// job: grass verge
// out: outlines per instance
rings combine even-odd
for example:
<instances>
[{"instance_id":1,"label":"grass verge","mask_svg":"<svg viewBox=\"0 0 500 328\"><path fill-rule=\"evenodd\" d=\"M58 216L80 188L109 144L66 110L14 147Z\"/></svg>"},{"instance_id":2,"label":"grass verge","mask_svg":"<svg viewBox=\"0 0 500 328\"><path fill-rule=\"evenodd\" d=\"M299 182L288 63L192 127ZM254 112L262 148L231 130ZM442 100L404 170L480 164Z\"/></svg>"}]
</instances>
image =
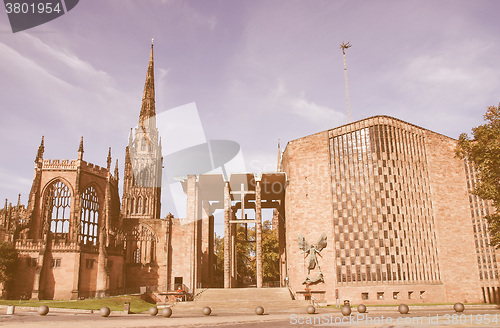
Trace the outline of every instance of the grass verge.
<instances>
[{"instance_id":1,"label":"grass verge","mask_svg":"<svg viewBox=\"0 0 500 328\"><path fill-rule=\"evenodd\" d=\"M92 299L69 301L45 300L28 300L24 301L8 300L0 300L0 305L9 305L33 307L37 307L42 305L46 305L50 308L86 309L87 310L98 310L105 306L109 307L113 311L124 311L124 304L126 301L130 302L130 306L131 312L136 313L147 311L150 307L155 306L155 304L149 303L136 296L118 296L114 297L99 299Z\"/></svg>"}]
</instances>

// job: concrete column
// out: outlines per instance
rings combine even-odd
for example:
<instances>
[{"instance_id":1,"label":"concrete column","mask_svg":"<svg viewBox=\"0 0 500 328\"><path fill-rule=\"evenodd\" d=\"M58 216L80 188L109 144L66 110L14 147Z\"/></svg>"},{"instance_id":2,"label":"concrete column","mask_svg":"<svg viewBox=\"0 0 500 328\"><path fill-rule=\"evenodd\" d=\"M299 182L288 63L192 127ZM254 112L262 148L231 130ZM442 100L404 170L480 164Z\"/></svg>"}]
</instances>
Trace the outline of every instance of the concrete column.
<instances>
[{"instance_id":1,"label":"concrete column","mask_svg":"<svg viewBox=\"0 0 500 328\"><path fill-rule=\"evenodd\" d=\"M224 187L224 288L231 288L231 258L230 249L231 251L230 242L230 237L231 231L230 227L231 211L231 203L229 182L227 180Z\"/></svg>"},{"instance_id":2,"label":"concrete column","mask_svg":"<svg viewBox=\"0 0 500 328\"><path fill-rule=\"evenodd\" d=\"M213 284L214 278L215 269L214 264L215 264L214 247L214 217L212 214L209 218L209 222L208 247L208 264L209 268L208 275L209 282Z\"/></svg>"},{"instance_id":3,"label":"concrete column","mask_svg":"<svg viewBox=\"0 0 500 328\"><path fill-rule=\"evenodd\" d=\"M184 283L191 289L193 290L197 287L198 253L197 231L198 223L198 197L196 177L195 175L189 175L187 182L187 202L186 223L189 228L186 237L186 241L190 250L189 254L190 272L183 276L187 278Z\"/></svg>"},{"instance_id":4,"label":"concrete column","mask_svg":"<svg viewBox=\"0 0 500 328\"><path fill-rule=\"evenodd\" d=\"M259 180L256 183L255 205L256 204L255 212L256 226L256 266L257 284L257 288L262 288L263 282L263 276L262 253L262 222L261 199L261 185Z\"/></svg>"},{"instance_id":5,"label":"concrete column","mask_svg":"<svg viewBox=\"0 0 500 328\"><path fill-rule=\"evenodd\" d=\"M237 241L236 236L237 238L236 224L232 224L230 225L231 235L231 286L234 287L236 286L237 278L237 256L236 245Z\"/></svg>"},{"instance_id":6,"label":"concrete column","mask_svg":"<svg viewBox=\"0 0 500 328\"><path fill-rule=\"evenodd\" d=\"M210 252L210 248L213 247L210 243L210 206L209 201L205 200L206 201L202 201L202 228L201 263L201 267L202 273L201 280L203 287L207 287L209 283L210 261L209 256Z\"/></svg>"},{"instance_id":7,"label":"concrete column","mask_svg":"<svg viewBox=\"0 0 500 328\"><path fill-rule=\"evenodd\" d=\"M280 274L281 286L285 286L285 279L288 275L286 263L286 250L285 246L286 242L285 231L285 225L284 220L279 219L283 212L284 214L284 209L281 205L275 211L277 219L277 231L279 243L279 252L280 270Z\"/></svg>"}]
</instances>

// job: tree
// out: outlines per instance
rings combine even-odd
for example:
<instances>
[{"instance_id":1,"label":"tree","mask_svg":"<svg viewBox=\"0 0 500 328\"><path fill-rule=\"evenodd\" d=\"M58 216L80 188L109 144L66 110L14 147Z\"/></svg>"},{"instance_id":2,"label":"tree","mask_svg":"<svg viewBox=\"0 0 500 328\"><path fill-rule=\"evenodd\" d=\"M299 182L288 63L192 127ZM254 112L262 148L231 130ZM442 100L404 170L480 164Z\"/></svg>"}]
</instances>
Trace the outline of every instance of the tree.
<instances>
[{"instance_id":1,"label":"tree","mask_svg":"<svg viewBox=\"0 0 500 328\"><path fill-rule=\"evenodd\" d=\"M13 244L6 242L0 242L0 284L4 284L3 285L4 290L9 289L9 285L12 281L14 277L17 261L18 257L17 252Z\"/></svg>"},{"instance_id":2,"label":"tree","mask_svg":"<svg viewBox=\"0 0 500 328\"><path fill-rule=\"evenodd\" d=\"M216 287L223 287L224 285L224 241L223 237L216 235L215 234L214 243L214 253L216 260L214 274L214 283Z\"/></svg>"},{"instance_id":3,"label":"tree","mask_svg":"<svg viewBox=\"0 0 500 328\"><path fill-rule=\"evenodd\" d=\"M236 245L237 253L236 255L237 259L237 275L238 285L242 287L248 284L255 283L256 271L255 242L255 227L247 227L243 224L238 224L236 228L237 230L237 247Z\"/></svg>"},{"instance_id":4,"label":"tree","mask_svg":"<svg viewBox=\"0 0 500 328\"><path fill-rule=\"evenodd\" d=\"M272 221L264 221L262 228L262 243L263 281L280 281L279 262L279 241L278 236L276 230L272 229Z\"/></svg>"},{"instance_id":5,"label":"tree","mask_svg":"<svg viewBox=\"0 0 500 328\"><path fill-rule=\"evenodd\" d=\"M255 230L255 226L245 228L245 224L238 224L236 228L237 230L237 246L236 250L237 272L238 285L243 286L249 283L255 283L256 277ZM262 247L263 281L279 281L279 241L276 231L272 230L272 225L271 221L264 221L262 228ZM215 280L217 286L223 286L224 268L224 238L216 235L214 241L214 251L216 258Z\"/></svg>"},{"instance_id":6,"label":"tree","mask_svg":"<svg viewBox=\"0 0 500 328\"><path fill-rule=\"evenodd\" d=\"M462 133L459 138L456 153L457 157L471 161L477 171L478 180L472 192L484 200L491 200L496 211L485 217L488 221L491 238L490 242L492 246L500 248L500 103L498 107L490 106L483 117L487 123L472 129L472 140L467 134Z\"/></svg>"}]
</instances>

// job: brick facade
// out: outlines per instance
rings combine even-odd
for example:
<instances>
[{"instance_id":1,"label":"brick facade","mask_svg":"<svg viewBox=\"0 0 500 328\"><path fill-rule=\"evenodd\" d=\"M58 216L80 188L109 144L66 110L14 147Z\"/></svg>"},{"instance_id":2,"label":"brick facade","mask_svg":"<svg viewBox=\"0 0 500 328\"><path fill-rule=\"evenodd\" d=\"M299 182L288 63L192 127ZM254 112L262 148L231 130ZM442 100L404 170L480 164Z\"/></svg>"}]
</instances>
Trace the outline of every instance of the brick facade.
<instances>
[{"instance_id":1,"label":"brick facade","mask_svg":"<svg viewBox=\"0 0 500 328\"><path fill-rule=\"evenodd\" d=\"M493 300L496 295L498 280L494 250L486 247L485 229L482 222L472 220L471 211L486 212L487 205L475 205L466 186L472 175L466 176L466 164L455 157L456 140L390 117L377 116L292 141L287 146L283 154L282 167L288 178L285 203L286 225L287 268L291 286L296 290L304 290L302 282L308 274L307 261L298 246L298 235L302 234L309 243L314 243L323 231L328 236L328 245L322 252L319 261L325 282L310 286L314 290L325 290L328 303L336 302L336 290L340 301L347 299L355 303L430 302L479 302ZM482 273L481 283L478 268L478 257L491 268ZM490 300L483 296L483 290L491 295ZM483 229L481 237L477 233L480 225Z\"/></svg>"}]
</instances>

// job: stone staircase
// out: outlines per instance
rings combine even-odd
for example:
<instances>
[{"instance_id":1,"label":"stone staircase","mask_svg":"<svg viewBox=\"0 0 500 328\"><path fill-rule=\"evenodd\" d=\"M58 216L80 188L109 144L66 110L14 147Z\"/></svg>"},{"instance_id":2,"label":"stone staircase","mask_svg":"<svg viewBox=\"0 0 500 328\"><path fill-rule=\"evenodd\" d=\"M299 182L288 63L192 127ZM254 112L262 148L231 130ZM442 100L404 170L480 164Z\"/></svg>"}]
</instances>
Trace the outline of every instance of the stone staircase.
<instances>
[{"instance_id":1,"label":"stone staircase","mask_svg":"<svg viewBox=\"0 0 500 328\"><path fill-rule=\"evenodd\" d=\"M290 293L288 288L233 288L229 289L219 288L212 288L205 290L194 302L177 302L173 308L173 312L182 312L201 313L202 309L207 306L211 308L213 313L223 313L242 314L255 313L256 306L262 306L266 313L303 313L309 304L309 301L297 300L292 300Z\"/></svg>"}]
</instances>

